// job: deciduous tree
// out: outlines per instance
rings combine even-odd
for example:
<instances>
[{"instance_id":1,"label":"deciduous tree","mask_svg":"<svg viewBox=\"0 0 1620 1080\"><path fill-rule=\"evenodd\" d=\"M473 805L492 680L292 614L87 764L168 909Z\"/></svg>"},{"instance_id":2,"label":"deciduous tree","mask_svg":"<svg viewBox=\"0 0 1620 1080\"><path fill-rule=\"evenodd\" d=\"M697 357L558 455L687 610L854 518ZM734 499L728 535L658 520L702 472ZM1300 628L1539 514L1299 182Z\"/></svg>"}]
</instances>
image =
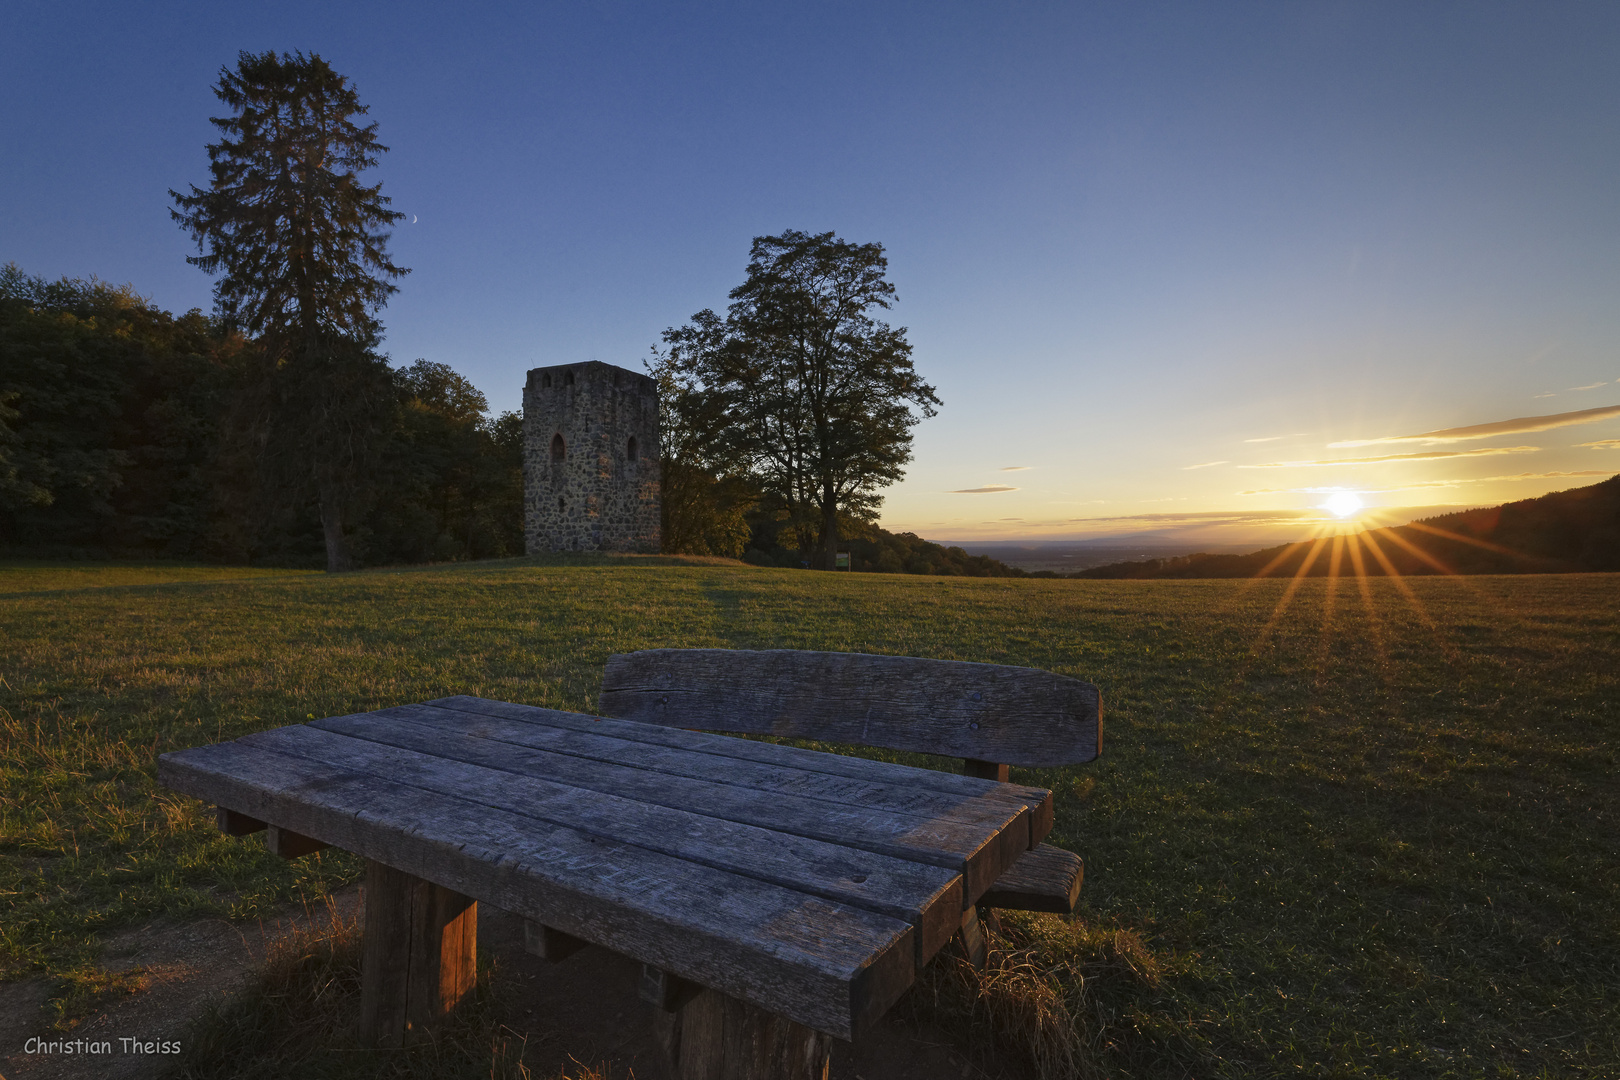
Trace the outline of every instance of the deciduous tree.
<instances>
[{"instance_id":1,"label":"deciduous tree","mask_svg":"<svg viewBox=\"0 0 1620 1080\"><path fill-rule=\"evenodd\" d=\"M915 372L905 328L892 328L875 316L893 303L896 288L886 279L887 261L880 243L853 244L828 233L789 232L754 239L745 282L732 291L725 320L707 309L663 335L672 363L689 381L709 425L705 438L709 454L749 473L786 509L803 551L819 546L824 567L833 569L840 540L839 516L871 521L881 503L880 489L900 479L911 456L911 428L941 404L933 389Z\"/></svg>"}]
</instances>

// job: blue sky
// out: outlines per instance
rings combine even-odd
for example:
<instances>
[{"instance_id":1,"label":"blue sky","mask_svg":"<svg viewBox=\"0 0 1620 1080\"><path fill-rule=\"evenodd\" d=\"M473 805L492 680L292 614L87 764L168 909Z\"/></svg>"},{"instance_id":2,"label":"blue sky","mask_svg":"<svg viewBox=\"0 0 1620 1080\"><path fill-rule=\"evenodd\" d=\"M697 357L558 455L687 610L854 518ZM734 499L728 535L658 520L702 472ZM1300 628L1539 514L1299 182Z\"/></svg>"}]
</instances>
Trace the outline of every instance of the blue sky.
<instances>
[{"instance_id":1,"label":"blue sky","mask_svg":"<svg viewBox=\"0 0 1620 1080\"><path fill-rule=\"evenodd\" d=\"M0 67L0 257L34 273L126 281L171 310L210 306L210 280L183 260L193 249L168 217L167 189L204 181L213 81L241 48L316 51L353 80L391 150L375 174L413 223L399 229L392 250L413 272L383 315L394 361L441 360L468 375L499 409L516 408L527 368L590 358L638 369L662 329L727 300L754 236L796 227L885 244L917 363L946 405L917 429L915 463L888 496L883 523L938 539L1076 537L1149 530L1212 541L1274 541L1308 534L1333 489L1355 490L1383 521L1587 484L1620 470L1620 409L1620 371L1620 7L1606 4L1370 3L645 5L74 4L7 0ZM1583 423L1499 425L1488 434L1379 444L1370 441L1574 412Z\"/></svg>"}]
</instances>

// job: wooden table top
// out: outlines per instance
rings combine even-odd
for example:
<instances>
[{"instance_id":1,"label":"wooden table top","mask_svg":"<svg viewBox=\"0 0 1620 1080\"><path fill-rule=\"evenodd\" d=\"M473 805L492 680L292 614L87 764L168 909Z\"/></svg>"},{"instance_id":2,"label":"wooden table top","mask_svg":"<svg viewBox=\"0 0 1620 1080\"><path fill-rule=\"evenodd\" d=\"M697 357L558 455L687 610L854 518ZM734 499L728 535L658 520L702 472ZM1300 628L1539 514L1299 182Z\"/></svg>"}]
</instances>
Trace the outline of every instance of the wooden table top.
<instances>
[{"instance_id":1,"label":"wooden table top","mask_svg":"<svg viewBox=\"0 0 1620 1080\"><path fill-rule=\"evenodd\" d=\"M909 988L918 969L957 931L965 908L1051 826L1050 791L743 739L468 697L455 697L285 727L161 756L158 778L170 788L386 864L742 999L839 1038L851 1039Z\"/></svg>"}]
</instances>

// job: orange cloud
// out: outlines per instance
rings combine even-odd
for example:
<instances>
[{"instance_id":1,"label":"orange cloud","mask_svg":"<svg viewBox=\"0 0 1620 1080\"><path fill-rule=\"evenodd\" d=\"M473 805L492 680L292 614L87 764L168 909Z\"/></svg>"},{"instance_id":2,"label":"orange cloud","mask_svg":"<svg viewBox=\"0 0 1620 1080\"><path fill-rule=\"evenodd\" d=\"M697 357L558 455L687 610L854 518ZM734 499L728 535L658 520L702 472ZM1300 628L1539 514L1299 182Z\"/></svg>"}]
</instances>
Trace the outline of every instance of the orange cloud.
<instances>
[{"instance_id":1,"label":"orange cloud","mask_svg":"<svg viewBox=\"0 0 1620 1080\"><path fill-rule=\"evenodd\" d=\"M1595 422L1620 415L1620 404L1571 412L1534 417L1527 417L1484 424L1438 430L1411 435L1393 436L1360 440L1345 440L1327 444L1332 448L1344 448L1383 444L1411 442L1441 443L1472 440L1502 435L1538 432L1566 426Z\"/></svg>"},{"instance_id":2,"label":"orange cloud","mask_svg":"<svg viewBox=\"0 0 1620 1080\"><path fill-rule=\"evenodd\" d=\"M1183 470L1190 470L1201 469L1231 463L1227 460L1218 460L1186 466Z\"/></svg>"},{"instance_id":3,"label":"orange cloud","mask_svg":"<svg viewBox=\"0 0 1620 1080\"><path fill-rule=\"evenodd\" d=\"M1431 451L1370 457L1276 462L1251 465L1239 465L1238 468L1286 468L1358 465L1410 461L1421 461L1498 455L1540 451L1540 447L1528 446L1513 447L1490 447L1464 451Z\"/></svg>"}]
</instances>

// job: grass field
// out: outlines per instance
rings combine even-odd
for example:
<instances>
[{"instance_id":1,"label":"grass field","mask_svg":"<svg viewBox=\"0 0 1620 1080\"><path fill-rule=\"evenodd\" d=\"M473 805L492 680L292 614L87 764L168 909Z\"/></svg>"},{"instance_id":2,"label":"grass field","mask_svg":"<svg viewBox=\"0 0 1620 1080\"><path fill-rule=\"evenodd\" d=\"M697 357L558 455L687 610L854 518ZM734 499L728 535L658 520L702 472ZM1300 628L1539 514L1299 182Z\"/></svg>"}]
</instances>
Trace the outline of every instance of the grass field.
<instances>
[{"instance_id":1,"label":"grass field","mask_svg":"<svg viewBox=\"0 0 1620 1080\"><path fill-rule=\"evenodd\" d=\"M287 864L214 831L208 810L153 783L156 754L263 728L456 693L591 711L607 654L657 646L785 647L894 653L1042 667L1097 682L1105 700L1105 756L1093 766L1018 774L1057 791L1057 842L1084 853L1088 866L1080 921L1021 920L1010 931L1058 995L1102 1074L1126 1077L1620 1077L1620 782L1620 575L1304 581L1083 582L836 575L657 560L577 559L562 565L504 562L334 575L176 567L0 565L0 974L57 978L63 1023L119 980L94 963L107 935L154 914L255 916L356 879L357 861L333 852Z\"/></svg>"}]
</instances>

